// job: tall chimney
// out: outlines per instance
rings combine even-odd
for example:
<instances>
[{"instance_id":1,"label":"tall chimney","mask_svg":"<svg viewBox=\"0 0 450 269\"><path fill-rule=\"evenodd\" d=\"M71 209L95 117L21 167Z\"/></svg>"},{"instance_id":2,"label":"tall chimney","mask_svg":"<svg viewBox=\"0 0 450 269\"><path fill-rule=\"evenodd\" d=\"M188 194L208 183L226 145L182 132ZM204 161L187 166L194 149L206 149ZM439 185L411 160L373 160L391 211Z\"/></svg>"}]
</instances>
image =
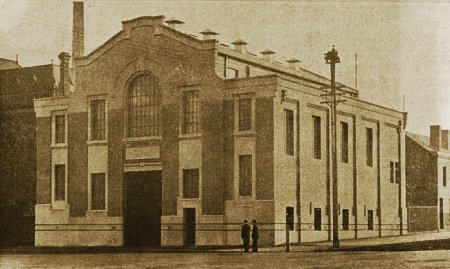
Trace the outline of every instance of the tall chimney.
<instances>
[{"instance_id":1,"label":"tall chimney","mask_svg":"<svg viewBox=\"0 0 450 269\"><path fill-rule=\"evenodd\" d=\"M449 130L442 130L441 133L441 146L443 149L447 149L448 151L449 147L449 134L450 134Z\"/></svg>"},{"instance_id":2,"label":"tall chimney","mask_svg":"<svg viewBox=\"0 0 450 269\"><path fill-rule=\"evenodd\" d=\"M73 33L72 40L72 55L74 59L84 56L84 3L79 1L74 1L73 4L73 30L72 35Z\"/></svg>"},{"instance_id":3,"label":"tall chimney","mask_svg":"<svg viewBox=\"0 0 450 269\"><path fill-rule=\"evenodd\" d=\"M441 146L441 127L438 125L434 125L430 126L430 146L435 150L440 150Z\"/></svg>"},{"instance_id":4,"label":"tall chimney","mask_svg":"<svg viewBox=\"0 0 450 269\"><path fill-rule=\"evenodd\" d=\"M60 73L59 90L56 95L57 96L65 96L69 93L70 87L69 63L71 57L69 53L65 52L61 52L58 56L60 60Z\"/></svg>"}]
</instances>

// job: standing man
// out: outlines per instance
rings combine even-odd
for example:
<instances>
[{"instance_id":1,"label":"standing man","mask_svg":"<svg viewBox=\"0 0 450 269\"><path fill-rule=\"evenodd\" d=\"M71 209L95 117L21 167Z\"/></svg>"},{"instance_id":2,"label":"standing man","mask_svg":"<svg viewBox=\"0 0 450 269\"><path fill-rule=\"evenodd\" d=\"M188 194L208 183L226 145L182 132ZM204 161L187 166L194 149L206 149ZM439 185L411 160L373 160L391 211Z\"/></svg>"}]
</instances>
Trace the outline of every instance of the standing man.
<instances>
[{"instance_id":1,"label":"standing man","mask_svg":"<svg viewBox=\"0 0 450 269\"><path fill-rule=\"evenodd\" d=\"M241 229L241 237L243 241L244 249L245 252L248 252L249 250L250 231L251 229L250 224L249 226L247 219L245 219Z\"/></svg>"},{"instance_id":2,"label":"standing man","mask_svg":"<svg viewBox=\"0 0 450 269\"><path fill-rule=\"evenodd\" d=\"M252 221L253 226L252 229L252 235L253 245L252 252L258 252L258 246L259 232L257 224L257 222L254 218Z\"/></svg>"}]
</instances>

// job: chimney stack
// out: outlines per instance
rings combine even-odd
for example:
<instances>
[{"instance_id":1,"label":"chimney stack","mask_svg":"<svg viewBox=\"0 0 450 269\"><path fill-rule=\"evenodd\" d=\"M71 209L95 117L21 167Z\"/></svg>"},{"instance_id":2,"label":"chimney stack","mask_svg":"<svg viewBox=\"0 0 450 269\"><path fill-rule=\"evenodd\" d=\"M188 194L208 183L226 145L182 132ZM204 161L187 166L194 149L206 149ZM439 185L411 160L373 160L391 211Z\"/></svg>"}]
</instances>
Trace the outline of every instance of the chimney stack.
<instances>
[{"instance_id":1,"label":"chimney stack","mask_svg":"<svg viewBox=\"0 0 450 269\"><path fill-rule=\"evenodd\" d=\"M65 96L69 93L70 89L70 84L69 65L70 59L71 57L69 53L65 52L61 52L58 56L60 60L60 73L59 90L56 95L57 96Z\"/></svg>"},{"instance_id":2,"label":"chimney stack","mask_svg":"<svg viewBox=\"0 0 450 269\"><path fill-rule=\"evenodd\" d=\"M298 70L299 64L301 61L295 58L292 58L286 61L288 62L290 68L295 69L293 70Z\"/></svg>"},{"instance_id":3,"label":"chimney stack","mask_svg":"<svg viewBox=\"0 0 450 269\"><path fill-rule=\"evenodd\" d=\"M73 4L73 21L72 52L74 60L77 58L84 56L84 3L79 1L74 1Z\"/></svg>"},{"instance_id":4,"label":"chimney stack","mask_svg":"<svg viewBox=\"0 0 450 269\"><path fill-rule=\"evenodd\" d=\"M249 44L244 41L240 39L238 39L231 43L234 45L234 50L235 50L242 53L246 53L247 51L247 44Z\"/></svg>"},{"instance_id":5,"label":"chimney stack","mask_svg":"<svg viewBox=\"0 0 450 269\"><path fill-rule=\"evenodd\" d=\"M176 19L174 18L170 18L169 20L165 21L168 26L169 27L175 30L179 30L179 29L182 23L183 25L184 23L185 22Z\"/></svg>"},{"instance_id":6,"label":"chimney stack","mask_svg":"<svg viewBox=\"0 0 450 269\"><path fill-rule=\"evenodd\" d=\"M216 38L214 37L218 35L218 33L214 32L209 29L206 29L199 33L203 35L203 40L212 40Z\"/></svg>"},{"instance_id":7,"label":"chimney stack","mask_svg":"<svg viewBox=\"0 0 450 269\"><path fill-rule=\"evenodd\" d=\"M434 125L430 126L430 146L435 150L440 150L441 146L441 127L438 125Z\"/></svg>"},{"instance_id":8,"label":"chimney stack","mask_svg":"<svg viewBox=\"0 0 450 269\"><path fill-rule=\"evenodd\" d=\"M449 130L442 130L441 133L441 147L444 149L448 150L449 148L449 134L450 134Z\"/></svg>"},{"instance_id":9,"label":"chimney stack","mask_svg":"<svg viewBox=\"0 0 450 269\"><path fill-rule=\"evenodd\" d=\"M265 50L261 52L260 52L263 56L263 60L270 62L273 62L275 60L275 56L273 55L276 53L268 49Z\"/></svg>"}]
</instances>

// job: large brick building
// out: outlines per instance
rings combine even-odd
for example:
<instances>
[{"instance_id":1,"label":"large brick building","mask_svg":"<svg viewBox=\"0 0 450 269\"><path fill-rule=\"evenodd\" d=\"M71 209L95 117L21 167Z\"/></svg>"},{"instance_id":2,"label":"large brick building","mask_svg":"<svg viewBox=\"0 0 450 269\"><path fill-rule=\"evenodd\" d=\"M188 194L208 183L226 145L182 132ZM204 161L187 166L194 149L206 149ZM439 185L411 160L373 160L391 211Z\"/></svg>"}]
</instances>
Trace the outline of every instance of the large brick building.
<instances>
[{"instance_id":1,"label":"large brick building","mask_svg":"<svg viewBox=\"0 0 450 269\"><path fill-rule=\"evenodd\" d=\"M240 243L240 225L244 219L257 219L260 225L262 244L280 244L284 242L286 213L293 214L295 224L290 241L308 241L331 240L331 211L329 109L320 102L330 80L296 66L295 58L285 65L275 61L271 50L262 51L262 58L248 51L245 41L235 40L233 48L219 43L211 30L204 31L202 40L176 30L177 20L166 20L162 15L124 21L122 30L88 55L74 58L76 72L75 91L63 90L60 96L36 100L34 104L37 118L37 156L36 245L137 245L141 244L172 245L234 245ZM398 235L406 231L405 176L404 113L359 100L357 90L339 84L346 94L338 112L339 190L340 238L370 237ZM63 69L68 66L70 55L62 53Z\"/></svg>"},{"instance_id":2,"label":"large brick building","mask_svg":"<svg viewBox=\"0 0 450 269\"><path fill-rule=\"evenodd\" d=\"M34 211L36 187L36 148L35 141L36 119L33 107L33 99L50 97L58 85L59 77L59 68L52 64L22 68L17 62L5 59L0 59L0 246L34 245Z\"/></svg>"},{"instance_id":3,"label":"large brick building","mask_svg":"<svg viewBox=\"0 0 450 269\"><path fill-rule=\"evenodd\" d=\"M408 217L408 229L413 232L422 231L445 231L450 229L450 183L447 182L450 166L450 154L449 141L450 135L448 130L441 130L440 125L430 126L430 136L426 136L410 133L406 133L406 178Z\"/></svg>"}]
</instances>

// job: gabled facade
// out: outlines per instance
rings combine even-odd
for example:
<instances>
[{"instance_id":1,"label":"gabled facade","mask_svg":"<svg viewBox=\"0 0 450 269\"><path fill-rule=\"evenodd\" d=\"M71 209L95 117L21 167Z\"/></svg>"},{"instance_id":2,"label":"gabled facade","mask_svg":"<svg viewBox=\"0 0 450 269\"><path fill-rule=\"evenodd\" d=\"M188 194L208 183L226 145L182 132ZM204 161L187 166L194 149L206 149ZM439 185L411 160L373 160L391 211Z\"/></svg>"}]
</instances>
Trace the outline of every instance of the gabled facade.
<instances>
[{"instance_id":1,"label":"gabled facade","mask_svg":"<svg viewBox=\"0 0 450 269\"><path fill-rule=\"evenodd\" d=\"M413 232L420 231L445 231L450 229L450 187L447 181L449 174L448 170L450 166L449 134L449 130L442 130L439 125L430 126L430 136L424 136L411 133L407 133L406 138L406 169L407 191L408 220L409 230Z\"/></svg>"},{"instance_id":2,"label":"gabled facade","mask_svg":"<svg viewBox=\"0 0 450 269\"><path fill-rule=\"evenodd\" d=\"M36 246L57 245L240 245L240 226L244 219L255 219L260 223L261 243L266 246L285 242L286 213L294 218L291 242L331 240L331 211L329 109L321 104L323 88L329 84L328 79L294 66L288 67L274 61L266 51L262 59L246 51L245 42L241 41L232 49L213 39L200 40L165 25L163 16L137 18L123 23L123 30L85 57L75 59L76 77L75 90L58 97L35 100L37 120L37 173ZM346 102L339 106L338 121L340 238L368 237L398 235L406 232L404 128L406 123L404 113L361 101L356 90L344 86ZM395 179L391 177L392 169L397 170Z\"/></svg>"}]
</instances>

